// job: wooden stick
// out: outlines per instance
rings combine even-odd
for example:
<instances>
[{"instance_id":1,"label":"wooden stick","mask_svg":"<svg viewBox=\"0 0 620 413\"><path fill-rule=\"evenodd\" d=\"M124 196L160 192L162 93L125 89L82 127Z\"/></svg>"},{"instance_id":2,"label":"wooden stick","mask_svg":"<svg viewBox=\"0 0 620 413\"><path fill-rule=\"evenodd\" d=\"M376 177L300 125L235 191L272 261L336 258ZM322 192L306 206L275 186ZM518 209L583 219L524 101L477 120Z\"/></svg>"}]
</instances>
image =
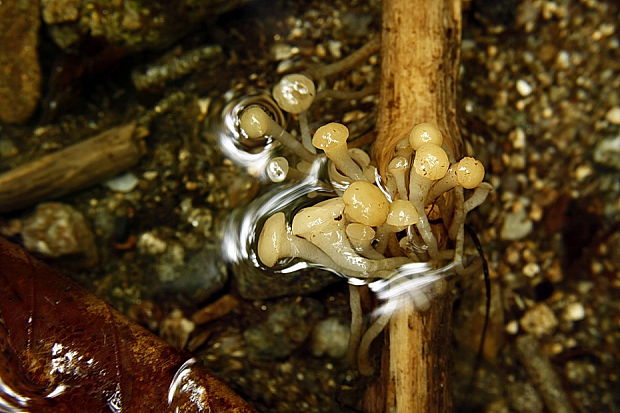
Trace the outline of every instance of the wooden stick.
<instances>
[{"instance_id":1,"label":"wooden stick","mask_svg":"<svg viewBox=\"0 0 620 413\"><path fill-rule=\"evenodd\" d=\"M144 144L134 137L135 123L115 127L93 137L18 167L0 175L0 213L17 210L31 205L39 201L59 197L76 190L101 181L125 170L135 165L144 153Z\"/></svg>"},{"instance_id":2,"label":"wooden stick","mask_svg":"<svg viewBox=\"0 0 620 413\"><path fill-rule=\"evenodd\" d=\"M373 148L373 155L383 176L393 155L396 143L407 135L415 124L423 122L435 122L444 135L444 141L453 156L459 156L462 142L456 118L456 93L461 31L461 0L384 0L383 5L381 51L382 49L381 84L378 123L378 135ZM450 344L452 299L448 295L436 298L427 312L416 312L411 302L395 313L389 324L388 344L384 350L380 382L366 394L365 407L368 412L445 412L451 409L448 361Z\"/></svg>"}]
</instances>

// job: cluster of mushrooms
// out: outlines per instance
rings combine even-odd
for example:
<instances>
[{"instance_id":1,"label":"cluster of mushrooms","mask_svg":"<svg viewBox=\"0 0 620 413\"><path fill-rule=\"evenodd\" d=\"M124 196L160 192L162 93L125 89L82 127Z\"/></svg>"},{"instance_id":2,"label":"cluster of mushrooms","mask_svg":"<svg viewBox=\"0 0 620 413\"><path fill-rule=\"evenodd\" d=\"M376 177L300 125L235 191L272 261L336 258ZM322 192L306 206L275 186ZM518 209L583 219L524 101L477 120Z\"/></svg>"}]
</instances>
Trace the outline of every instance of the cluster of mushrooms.
<instances>
[{"instance_id":1,"label":"cluster of mushrooms","mask_svg":"<svg viewBox=\"0 0 620 413\"><path fill-rule=\"evenodd\" d=\"M463 259L465 215L484 201L492 187L483 181L485 171L481 162L471 157L465 157L457 161L446 145L442 146L443 138L438 128L430 123L417 124L397 145L383 179L366 152L358 148L348 148L349 129L344 124L332 122L321 126L311 136L307 114L317 95L315 84L308 74L291 74L283 77L273 89L272 96L280 108L299 119L299 133L291 134L270 116L269 112L259 105L249 105L239 115L239 126L245 138L251 140L261 139L279 143L285 155L273 157L267 164L266 173L273 182L304 181L316 160L328 158L321 178L331 190L331 196L318 197L316 203L296 211L289 223L284 212L274 212L265 220L258 238L257 255L264 267L275 267L285 259L294 258L327 267L351 280L351 307L353 316L349 355L358 354L360 371L372 372L364 358L372 341L387 323L390 314L379 316L362 337L361 310L357 285L375 280L390 280L410 263L428 263L414 277L430 272L465 274L474 264ZM417 308L423 310L428 307L435 291L431 288L424 294L411 294ZM465 200L465 189L473 190ZM443 225L432 225L439 220Z\"/></svg>"},{"instance_id":2,"label":"cluster of mushrooms","mask_svg":"<svg viewBox=\"0 0 620 413\"><path fill-rule=\"evenodd\" d=\"M301 126L301 139L289 134L258 105L247 107L240 115L240 126L249 139L273 138L299 159L294 168L286 157L274 157L267 165L267 174L274 182L303 179L317 157L316 149L323 151L328 160L327 173L335 196L299 211L290 223L286 222L284 213L278 212L269 217L263 226L258 242L258 256L264 265L271 268L281 259L290 257L321 264L349 277L360 278L387 278L396 267L413 262L454 260L458 271L462 269L463 227L465 214L483 202L492 186L483 182L484 168L481 162L468 156L451 163L449 154L442 146L443 138L437 127L428 123L418 124L397 146L394 157L389 164L387 178L383 184L366 151L358 148L347 148L348 129L344 124L333 122L319 127L311 138L307 130L307 120L305 116L316 95L314 81L302 74L286 75L274 88L273 96L280 108L299 117ZM454 189L474 189L473 195L453 208L436 208L440 211L453 211L452 216L439 217L449 223L449 238L456 242L456 249L441 249L428 218L429 211L435 204L447 202L443 195Z\"/></svg>"}]
</instances>

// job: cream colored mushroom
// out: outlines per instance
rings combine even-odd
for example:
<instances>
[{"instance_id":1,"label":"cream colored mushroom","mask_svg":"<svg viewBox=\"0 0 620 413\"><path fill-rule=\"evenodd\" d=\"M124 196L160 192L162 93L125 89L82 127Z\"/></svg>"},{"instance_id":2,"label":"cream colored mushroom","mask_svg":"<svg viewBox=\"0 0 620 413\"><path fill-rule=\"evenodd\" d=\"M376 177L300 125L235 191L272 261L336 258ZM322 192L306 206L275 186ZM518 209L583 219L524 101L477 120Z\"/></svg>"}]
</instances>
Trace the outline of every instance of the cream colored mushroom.
<instances>
[{"instance_id":1,"label":"cream colored mushroom","mask_svg":"<svg viewBox=\"0 0 620 413\"><path fill-rule=\"evenodd\" d=\"M313 136L312 141L313 146L324 151L326 155L336 166L344 174L355 180L363 180L363 172L359 166L355 163L349 155L347 148L347 140L349 136L349 129L344 125L339 123L333 122L319 127Z\"/></svg>"},{"instance_id":2,"label":"cream colored mushroom","mask_svg":"<svg viewBox=\"0 0 620 413\"><path fill-rule=\"evenodd\" d=\"M416 225L424 241L427 245L429 254L434 258L437 254L437 242L433 234L425 212L425 201L429 190L435 180L440 179L445 175L450 164L446 153L440 146L430 143L424 143L417 148L410 176L409 193L409 198L420 216Z\"/></svg>"},{"instance_id":3,"label":"cream colored mushroom","mask_svg":"<svg viewBox=\"0 0 620 413\"><path fill-rule=\"evenodd\" d=\"M240 116L240 127L248 136L253 139L266 136L271 136L288 148L299 157L309 162L315 161L315 156L304 148L302 144L286 131L276 122L259 106L254 105L245 109Z\"/></svg>"},{"instance_id":4,"label":"cream colored mushroom","mask_svg":"<svg viewBox=\"0 0 620 413\"><path fill-rule=\"evenodd\" d=\"M457 163L451 165L445 176L434 184L429 191L426 202L431 202L444 193L459 185L467 189L472 189L478 187L483 180L485 172L484 167L480 161L470 157L464 157Z\"/></svg>"},{"instance_id":5,"label":"cream colored mushroom","mask_svg":"<svg viewBox=\"0 0 620 413\"><path fill-rule=\"evenodd\" d=\"M389 211L389 202L379 188L365 181L358 181L352 183L345 191L343 195L343 201L345 206L344 211L347 217L352 221L371 226L378 226L384 223Z\"/></svg>"},{"instance_id":6,"label":"cream colored mushroom","mask_svg":"<svg viewBox=\"0 0 620 413\"><path fill-rule=\"evenodd\" d=\"M388 170L389 174L393 177L396 183L398 194L402 200L408 199L407 188L407 174L410 169L410 161L405 157L401 156L397 156L392 159L388 165Z\"/></svg>"},{"instance_id":7,"label":"cream colored mushroom","mask_svg":"<svg viewBox=\"0 0 620 413\"><path fill-rule=\"evenodd\" d=\"M295 114L299 114L309 109L313 102L316 95L316 91L314 83L311 79L304 75L300 74L290 74L285 76L274 86L272 94L275 100L280 108L287 112Z\"/></svg>"},{"instance_id":8,"label":"cream colored mushroom","mask_svg":"<svg viewBox=\"0 0 620 413\"><path fill-rule=\"evenodd\" d=\"M258 239L258 257L263 264L268 267L273 267L281 258L300 258L307 261L317 263L334 268L336 267L333 261L322 251L318 247L304 239L292 235L287 231L284 213L278 212L267 219L264 224Z\"/></svg>"},{"instance_id":9,"label":"cream colored mushroom","mask_svg":"<svg viewBox=\"0 0 620 413\"><path fill-rule=\"evenodd\" d=\"M413 204L407 200L394 200L390 205L389 211L385 223L378 228L376 237L378 241L375 249L382 254L387 246L388 240L391 234L397 233L405 229L409 226L418 223L419 215Z\"/></svg>"},{"instance_id":10,"label":"cream colored mushroom","mask_svg":"<svg viewBox=\"0 0 620 413\"><path fill-rule=\"evenodd\" d=\"M414 150L418 150L419 147L424 144L431 143L440 146L443 141L443 137L441 133L438 128L434 125L430 123L421 123L414 126L411 131L409 137L409 144Z\"/></svg>"},{"instance_id":11,"label":"cream colored mushroom","mask_svg":"<svg viewBox=\"0 0 620 413\"><path fill-rule=\"evenodd\" d=\"M401 257L378 260L369 260L357 254L346 235L344 214L344 204L341 198L334 198L311 207L305 208L298 212L293 219L292 226L293 234L303 237L324 251L338 265L350 271L355 271L367 276L381 270L390 270L408 262L408 259Z\"/></svg>"},{"instance_id":12,"label":"cream colored mushroom","mask_svg":"<svg viewBox=\"0 0 620 413\"><path fill-rule=\"evenodd\" d=\"M384 256L375 250L372 246L372 242L375 237L375 232L372 227L359 223L351 223L346 226L346 234L355 250L363 256L372 259L381 259L385 258Z\"/></svg>"}]
</instances>

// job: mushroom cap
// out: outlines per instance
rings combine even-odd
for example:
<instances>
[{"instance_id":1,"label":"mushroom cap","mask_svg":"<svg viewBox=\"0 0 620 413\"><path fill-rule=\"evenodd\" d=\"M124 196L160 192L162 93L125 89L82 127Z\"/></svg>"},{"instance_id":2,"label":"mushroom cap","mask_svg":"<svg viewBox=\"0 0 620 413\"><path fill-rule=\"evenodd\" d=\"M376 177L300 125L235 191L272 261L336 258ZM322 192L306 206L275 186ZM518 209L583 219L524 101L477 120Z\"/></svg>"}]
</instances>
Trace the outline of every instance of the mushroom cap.
<instances>
[{"instance_id":1,"label":"mushroom cap","mask_svg":"<svg viewBox=\"0 0 620 413\"><path fill-rule=\"evenodd\" d=\"M342 198L345 206L344 212L352 221L371 226L377 226L384 223L389 211L389 203L381 190L377 187L365 181L355 181L344 192Z\"/></svg>"},{"instance_id":2,"label":"mushroom cap","mask_svg":"<svg viewBox=\"0 0 620 413\"><path fill-rule=\"evenodd\" d=\"M267 175L272 182L281 182L285 180L288 174L289 168L289 164L287 159L283 157L275 157L270 160L267 165L266 169Z\"/></svg>"},{"instance_id":3,"label":"mushroom cap","mask_svg":"<svg viewBox=\"0 0 620 413\"><path fill-rule=\"evenodd\" d=\"M247 134L249 138L254 139L267 135L270 131L272 122L274 122L262 108L256 105L254 105L245 109L240 116L240 128Z\"/></svg>"},{"instance_id":4,"label":"mushroom cap","mask_svg":"<svg viewBox=\"0 0 620 413\"><path fill-rule=\"evenodd\" d=\"M294 217L292 223L292 230L293 234L306 238L308 234L318 231L322 231L327 229L331 225L339 226L342 221L342 216L344 208L343 202L341 198L333 198L319 203L314 206L302 209Z\"/></svg>"},{"instance_id":5,"label":"mushroom cap","mask_svg":"<svg viewBox=\"0 0 620 413\"><path fill-rule=\"evenodd\" d=\"M410 167L410 163L408 159L402 156L396 156L389 162L388 167L388 171L393 174L395 172L401 170L406 170Z\"/></svg>"},{"instance_id":6,"label":"mushroom cap","mask_svg":"<svg viewBox=\"0 0 620 413\"><path fill-rule=\"evenodd\" d=\"M375 230L370 226L359 223L350 223L346 228L346 234L349 239L359 241L366 241L368 242L373 240L375 236Z\"/></svg>"},{"instance_id":7,"label":"mushroom cap","mask_svg":"<svg viewBox=\"0 0 620 413\"><path fill-rule=\"evenodd\" d=\"M442 178L446 173L450 165L448 157L445 151L440 146L430 143L425 143L417 148L413 164L416 173L419 175L431 180L436 180Z\"/></svg>"},{"instance_id":8,"label":"mushroom cap","mask_svg":"<svg viewBox=\"0 0 620 413\"><path fill-rule=\"evenodd\" d=\"M393 226L400 227L412 225L418 221L419 215L416 209L413 204L409 201L405 200L396 200L390 204L390 210L386 219L386 223Z\"/></svg>"},{"instance_id":9,"label":"mushroom cap","mask_svg":"<svg viewBox=\"0 0 620 413\"><path fill-rule=\"evenodd\" d=\"M456 169L456 176L459 184L467 189L472 189L478 187L484 178L485 170L483 164L479 161L470 157L463 157L458 163Z\"/></svg>"},{"instance_id":10,"label":"mushroom cap","mask_svg":"<svg viewBox=\"0 0 620 413\"><path fill-rule=\"evenodd\" d=\"M313 102L316 95L316 91L314 83L310 78L301 74L290 74L285 76L274 86L272 94L277 103L280 108L289 113L298 114L307 110Z\"/></svg>"},{"instance_id":11,"label":"mushroom cap","mask_svg":"<svg viewBox=\"0 0 620 413\"><path fill-rule=\"evenodd\" d=\"M349 136L349 129L344 125L336 122L332 122L318 128L314 134L312 140L312 145L318 149L321 149L325 151L329 150L338 146L346 146L346 142Z\"/></svg>"},{"instance_id":12,"label":"mushroom cap","mask_svg":"<svg viewBox=\"0 0 620 413\"><path fill-rule=\"evenodd\" d=\"M442 135L438 128L434 124L428 123L421 123L414 126L410 133L409 139L409 143L414 150L416 150L422 145L426 143L432 143L436 145L441 145L443 141Z\"/></svg>"},{"instance_id":13,"label":"mushroom cap","mask_svg":"<svg viewBox=\"0 0 620 413\"><path fill-rule=\"evenodd\" d=\"M273 267L280 258L280 254L282 249L282 243L285 242L286 235L285 216L283 212L278 212L267 219L264 224L259 237L258 244L258 255L261 262L268 267Z\"/></svg>"}]
</instances>

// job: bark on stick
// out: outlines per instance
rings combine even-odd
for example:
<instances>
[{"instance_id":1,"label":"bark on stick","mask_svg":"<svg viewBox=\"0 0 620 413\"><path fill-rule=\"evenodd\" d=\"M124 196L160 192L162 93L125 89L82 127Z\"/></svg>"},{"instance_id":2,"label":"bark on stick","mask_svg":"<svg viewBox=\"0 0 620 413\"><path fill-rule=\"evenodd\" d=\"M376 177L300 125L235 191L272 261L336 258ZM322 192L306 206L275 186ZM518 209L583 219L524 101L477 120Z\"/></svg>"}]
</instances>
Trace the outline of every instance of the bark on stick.
<instances>
[{"instance_id":1,"label":"bark on stick","mask_svg":"<svg viewBox=\"0 0 620 413\"><path fill-rule=\"evenodd\" d=\"M407 135L415 124L423 122L435 122L444 135L444 141L456 158L460 155L462 141L456 118L456 92L461 34L461 0L383 0L381 52L381 85L378 122L378 135L373 148L373 155L383 176L393 155L396 143ZM452 299L448 294L434 300L429 311L416 313L412 305L406 305L391 318L383 360L380 380L374 388L369 389L365 402L365 409L370 412L443 412L451 410L449 375L449 359Z\"/></svg>"}]
</instances>

